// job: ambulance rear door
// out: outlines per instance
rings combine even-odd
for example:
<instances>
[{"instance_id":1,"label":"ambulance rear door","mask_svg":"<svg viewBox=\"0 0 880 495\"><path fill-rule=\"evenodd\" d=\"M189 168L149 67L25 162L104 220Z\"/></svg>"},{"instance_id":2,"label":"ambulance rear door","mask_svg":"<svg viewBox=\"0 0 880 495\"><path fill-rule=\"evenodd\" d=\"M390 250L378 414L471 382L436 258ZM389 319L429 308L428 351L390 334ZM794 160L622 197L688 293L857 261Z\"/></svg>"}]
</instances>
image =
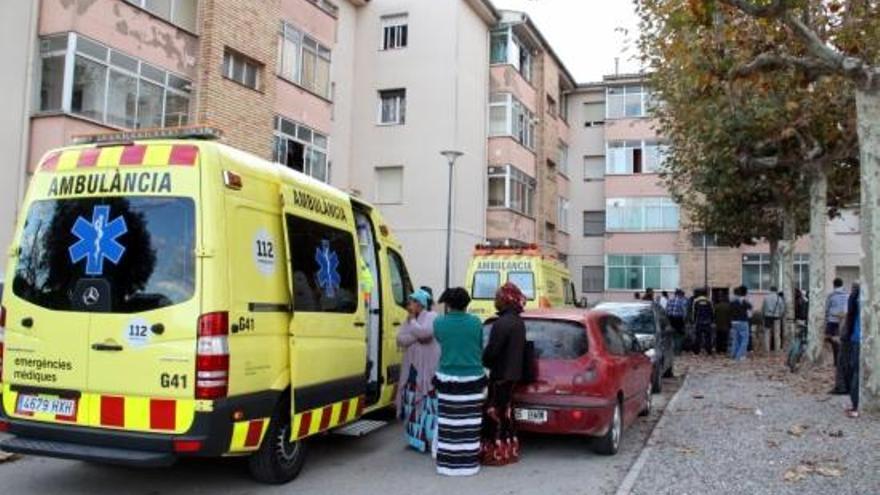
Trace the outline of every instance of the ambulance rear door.
<instances>
[{"instance_id":1,"label":"ambulance rear door","mask_svg":"<svg viewBox=\"0 0 880 495\"><path fill-rule=\"evenodd\" d=\"M283 185L284 228L293 306L289 340L292 395L293 440L303 438L355 419L363 410L366 385L366 316L358 281L359 253L351 202L337 192L316 185Z\"/></svg>"}]
</instances>

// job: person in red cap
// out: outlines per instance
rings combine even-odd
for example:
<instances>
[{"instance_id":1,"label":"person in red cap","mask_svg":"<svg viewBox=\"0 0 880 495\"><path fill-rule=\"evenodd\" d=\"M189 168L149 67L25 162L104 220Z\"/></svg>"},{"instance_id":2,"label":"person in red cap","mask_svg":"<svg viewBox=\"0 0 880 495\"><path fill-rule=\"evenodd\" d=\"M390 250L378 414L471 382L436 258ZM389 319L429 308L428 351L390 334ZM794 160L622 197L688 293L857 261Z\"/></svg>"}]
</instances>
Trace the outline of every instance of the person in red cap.
<instances>
[{"instance_id":1,"label":"person in red cap","mask_svg":"<svg viewBox=\"0 0 880 495\"><path fill-rule=\"evenodd\" d=\"M484 410L481 455L482 464L499 466L517 462L519 458L519 442L515 428L512 403L514 386L522 379L526 344L525 326L520 314L524 309L526 298L517 286L508 282L497 290L495 300L495 306L498 312L498 319L493 323L488 343L483 354L483 365L490 370L487 402Z\"/></svg>"}]
</instances>

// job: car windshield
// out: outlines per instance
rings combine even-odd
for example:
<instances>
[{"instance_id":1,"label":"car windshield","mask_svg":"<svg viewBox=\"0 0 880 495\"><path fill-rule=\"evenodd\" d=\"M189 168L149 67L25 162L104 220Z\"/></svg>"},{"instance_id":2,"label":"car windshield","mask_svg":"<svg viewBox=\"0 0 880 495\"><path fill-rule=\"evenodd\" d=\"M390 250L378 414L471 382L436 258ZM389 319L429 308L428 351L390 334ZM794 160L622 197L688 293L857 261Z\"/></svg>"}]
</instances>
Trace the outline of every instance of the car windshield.
<instances>
[{"instance_id":1,"label":"car windshield","mask_svg":"<svg viewBox=\"0 0 880 495\"><path fill-rule=\"evenodd\" d=\"M45 308L68 311L130 313L151 310L183 302L193 297L195 282L195 207L192 199L167 197L107 197L36 201L30 206L21 235L12 290L18 297Z\"/></svg>"},{"instance_id":2,"label":"car windshield","mask_svg":"<svg viewBox=\"0 0 880 495\"><path fill-rule=\"evenodd\" d=\"M624 323L626 327L630 332L641 335L652 335L656 333L656 327L652 308L648 306L636 306L610 305L608 306L600 306L596 308L606 311L619 317Z\"/></svg>"},{"instance_id":3,"label":"car windshield","mask_svg":"<svg viewBox=\"0 0 880 495\"><path fill-rule=\"evenodd\" d=\"M495 298L495 294L500 284L500 273L497 271L478 271L474 273L473 281L472 298L482 300L490 300Z\"/></svg>"},{"instance_id":4,"label":"car windshield","mask_svg":"<svg viewBox=\"0 0 880 495\"><path fill-rule=\"evenodd\" d=\"M585 327L574 322L538 319L525 319L526 339L534 344L535 356L540 359L575 359L587 353L588 345ZM492 321L484 326L484 344L487 343L492 327Z\"/></svg>"},{"instance_id":5,"label":"car windshield","mask_svg":"<svg viewBox=\"0 0 880 495\"><path fill-rule=\"evenodd\" d=\"M512 283L519 288L528 300L531 300L535 299L535 280L533 272L508 272L508 282Z\"/></svg>"}]
</instances>

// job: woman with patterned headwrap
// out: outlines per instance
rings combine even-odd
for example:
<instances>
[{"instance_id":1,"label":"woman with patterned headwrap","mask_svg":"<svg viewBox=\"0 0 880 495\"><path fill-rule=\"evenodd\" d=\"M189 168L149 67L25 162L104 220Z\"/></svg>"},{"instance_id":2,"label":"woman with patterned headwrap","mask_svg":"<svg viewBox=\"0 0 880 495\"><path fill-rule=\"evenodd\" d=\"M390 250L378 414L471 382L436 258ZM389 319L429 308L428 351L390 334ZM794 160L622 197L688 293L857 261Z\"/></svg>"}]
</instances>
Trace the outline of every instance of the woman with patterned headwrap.
<instances>
[{"instance_id":1,"label":"woman with patterned headwrap","mask_svg":"<svg viewBox=\"0 0 880 495\"><path fill-rule=\"evenodd\" d=\"M522 379L526 342L524 322L520 316L526 303L526 298L517 286L508 282L496 291L495 305L498 312L498 319L493 323L489 340L483 354L483 365L490 370L488 396L484 410L483 419L481 458L483 464L499 466L519 461L519 442L515 428L512 404L514 387Z\"/></svg>"}]
</instances>

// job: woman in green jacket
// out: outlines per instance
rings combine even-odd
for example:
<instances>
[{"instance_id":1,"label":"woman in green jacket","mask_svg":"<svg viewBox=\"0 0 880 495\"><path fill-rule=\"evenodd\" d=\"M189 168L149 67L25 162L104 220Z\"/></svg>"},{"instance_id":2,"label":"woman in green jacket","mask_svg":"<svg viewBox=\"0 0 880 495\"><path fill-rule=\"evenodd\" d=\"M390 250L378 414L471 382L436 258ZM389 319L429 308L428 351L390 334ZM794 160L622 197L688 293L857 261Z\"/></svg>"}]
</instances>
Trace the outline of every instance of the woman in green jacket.
<instances>
[{"instance_id":1,"label":"woman in green jacket","mask_svg":"<svg viewBox=\"0 0 880 495\"><path fill-rule=\"evenodd\" d=\"M477 474L481 465L479 460L483 402L485 398L486 378L482 363L482 322L475 316L465 312L471 300L465 288L451 288L444 292L439 302L446 305L447 313L434 321L434 337L440 345L441 353L435 383L438 396L438 427L436 452L437 470L439 474L453 476L465 476Z\"/></svg>"}]
</instances>

